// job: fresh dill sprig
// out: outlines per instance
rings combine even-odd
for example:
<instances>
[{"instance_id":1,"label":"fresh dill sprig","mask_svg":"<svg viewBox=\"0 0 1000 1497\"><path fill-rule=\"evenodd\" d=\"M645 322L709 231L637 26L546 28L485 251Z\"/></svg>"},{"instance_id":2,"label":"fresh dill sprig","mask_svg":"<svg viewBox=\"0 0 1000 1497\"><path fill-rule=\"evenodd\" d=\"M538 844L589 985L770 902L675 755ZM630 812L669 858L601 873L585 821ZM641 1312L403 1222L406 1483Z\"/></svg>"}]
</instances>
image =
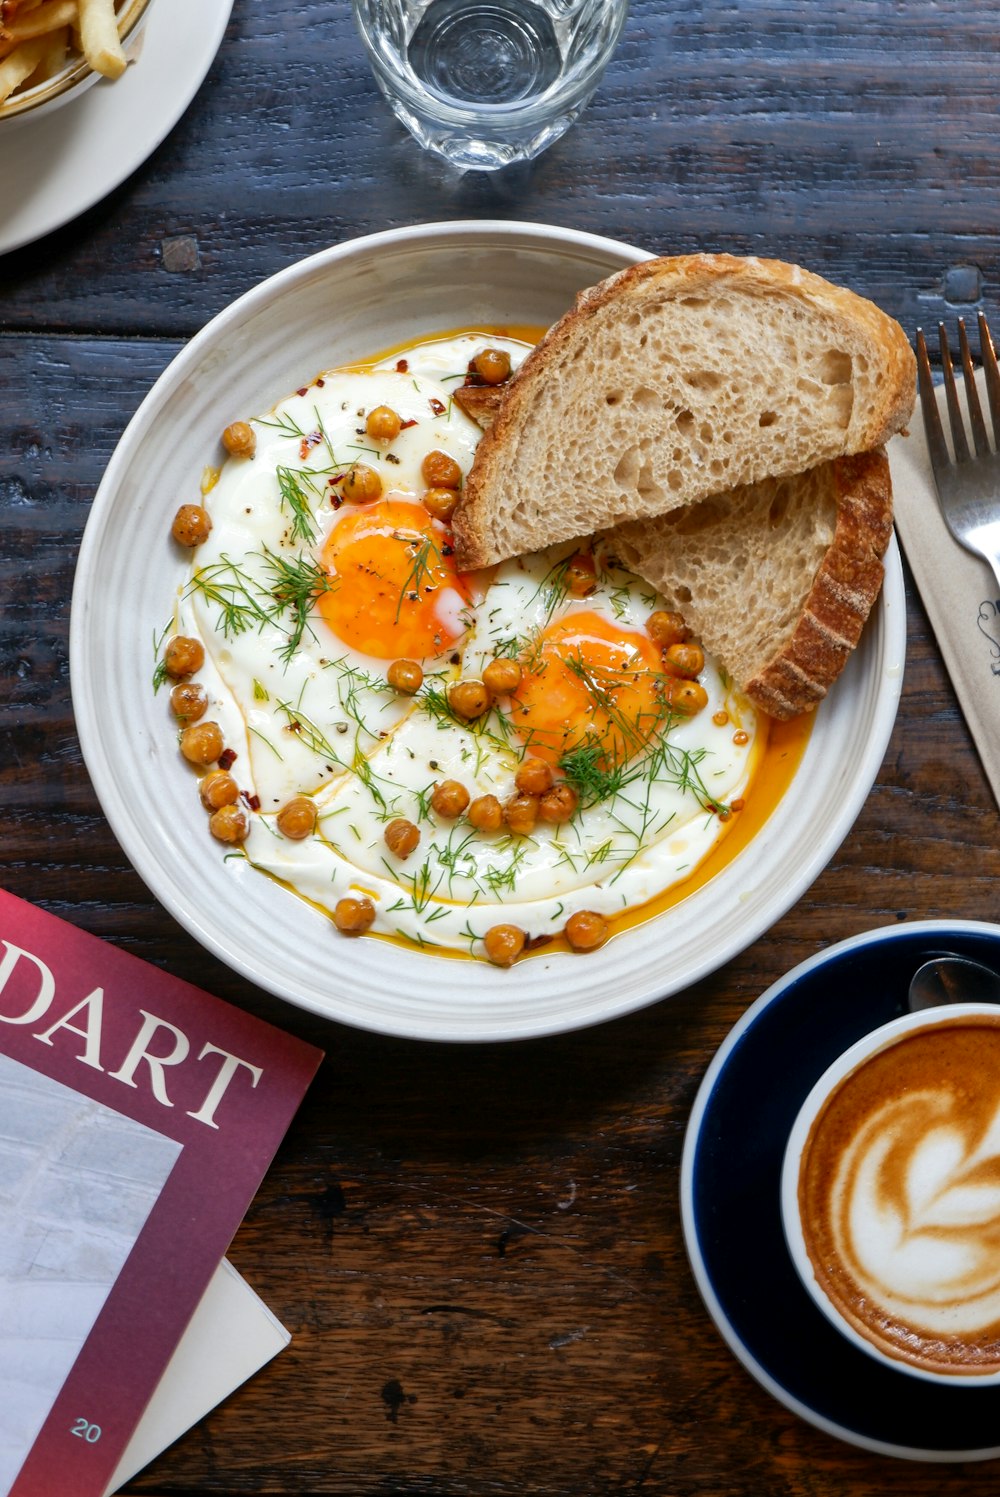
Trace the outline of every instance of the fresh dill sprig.
<instances>
[{"instance_id":1,"label":"fresh dill sprig","mask_svg":"<svg viewBox=\"0 0 1000 1497\"><path fill-rule=\"evenodd\" d=\"M608 799L619 793L628 780L624 765L613 763L608 766L606 749L602 743L586 743L572 749L561 757L558 766L579 797L581 807L585 809Z\"/></svg>"},{"instance_id":2,"label":"fresh dill sprig","mask_svg":"<svg viewBox=\"0 0 1000 1497\"><path fill-rule=\"evenodd\" d=\"M287 412L282 412L280 416L275 416L275 419L254 418L254 424L267 428L278 430L285 436L303 438L306 434Z\"/></svg>"},{"instance_id":3,"label":"fresh dill sprig","mask_svg":"<svg viewBox=\"0 0 1000 1497\"><path fill-rule=\"evenodd\" d=\"M310 544L316 539L317 527L312 514L310 500L303 482L309 470L293 468L279 464L275 469L281 497L280 506L289 510L292 516L290 535L292 540ZM309 484L315 490L316 485Z\"/></svg>"},{"instance_id":4,"label":"fresh dill sprig","mask_svg":"<svg viewBox=\"0 0 1000 1497\"><path fill-rule=\"evenodd\" d=\"M264 547L263 553L267 567L271 574L270 594L275 606L269 618L274 622L286 611L291 614L291 626L286 644L280 653L280 658L287 662L291 660L298 648L308 625L309 616L316 601L324 593L333 590L335 583L318 561L306 556L283 557Z\"/></svg>"},{"instance_id":5,"label":"fresh dill sprig","mask_svg":"<svg viewBox=\"0 0 1000 1497\"><path fill-rule=\"evenodd\" d=\"M262 589L242 568L224 553L218 562L195 572L188 586L188 595L197 594L207 603L220 609L216 626L228 640L254 628L260 631L270 620L270 615L262 601Z\"/></svg>"},{"instance_id":6,"label":"fresh dill sprig","mask_svg":"<svg viewBox=\"0 0 1000 1497\"><path fill-rule=\"evenodd\" d=\"M288 727L312 752L343 769L349 768L338 755L336 750L316 724L296 706L289 702L279 701L276 705L278 711L285 717Z\"/></svg>"},{"instance_id":7,"label":"fresh dill sprig","mask_svg":"<svg viewBox=\"0 0 1000 1497\"><path fill-rule=\"evenodd\" d=\"M433 537L429 535L412 536L402 531L394 531L392 538L410 548L409 569L401 585L395 619L398 624L405 600L418 601L422 587L436 585L435 567L443 566L443 557Z\"/></svg>"},{"instance_id":8,"label":"fresh dill sprig","mask_svg":"<svg viewBox=\"0 0 1000 1497\"><path fill-rule=\"evenodd\" d=\"M152 679L154 695L168 679L165 659L161 655L164 642L173 627L172 619L164 627L158 636L154 630L153 639L154 669Z\"/></svg>"}]
</instances>

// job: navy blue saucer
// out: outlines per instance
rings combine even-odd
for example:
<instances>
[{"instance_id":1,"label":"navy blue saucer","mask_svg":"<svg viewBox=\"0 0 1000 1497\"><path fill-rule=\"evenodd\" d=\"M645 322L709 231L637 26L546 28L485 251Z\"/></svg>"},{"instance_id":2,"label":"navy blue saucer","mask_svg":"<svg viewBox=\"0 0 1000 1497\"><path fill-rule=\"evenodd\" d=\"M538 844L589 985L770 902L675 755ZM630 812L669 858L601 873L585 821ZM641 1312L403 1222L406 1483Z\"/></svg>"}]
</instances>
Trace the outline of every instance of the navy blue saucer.
<instances>
[{"instance_id":1,"label":"navy blue saucer","mask_svg":"<svg viewBox=\"0 0 1000 1497\"><path fill-rule=\"evenodd\" d=\"M874 1028L906 1012L907 982L921 962L945 950L967 955L1000 969L1000 926L957 921L930 921L879 929L836 945L795 969L758 1000L728 1036L703 1080L688 1126L682 1171L682 1210L689 1257L706 1305L731 1349L764 1387L801 1417L852 1444L888 1454L926 1460L970 1460L1000 1456L1000 1386L951 1388L887 1368L842 1338L821 1313L800 1282L785 1245L780 1212L780 1175L787 1137L801 1105L816 1079L843 1050Z\"/></svg>"}]
</instances>

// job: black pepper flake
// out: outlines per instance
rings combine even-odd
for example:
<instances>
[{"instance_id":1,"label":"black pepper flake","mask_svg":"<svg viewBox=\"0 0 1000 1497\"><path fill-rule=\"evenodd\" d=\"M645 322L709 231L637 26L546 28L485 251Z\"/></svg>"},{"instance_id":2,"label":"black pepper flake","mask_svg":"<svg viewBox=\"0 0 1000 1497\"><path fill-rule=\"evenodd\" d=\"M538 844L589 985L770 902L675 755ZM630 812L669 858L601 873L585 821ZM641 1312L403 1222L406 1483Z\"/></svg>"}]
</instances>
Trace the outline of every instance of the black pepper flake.
<instances>
[{"instance_id":1,"label":"black pepper flake","mask_svg":"<svg viewBox=\"0 0 1000 1497\"><path fill-rule=\"evenodd\" d=\"M446 544L442 546L441 551L442 556L450 556L454 554L454 548L450 545Z\"/></svg>"},{"instance_id":2,"label":"black pepper flake","mask_svg":"<svg viewBox=\"0 0 1000 1497\"><path fill-rule=\"evenodd\" d=\"M386 462L397 465L400 463L399 457L391 452L388 452L384 454Z\"/></svg>"},{"instance_id":3,"label":"black pepper flake","mask_svg":"<svg viewBox=\"0 0 1000 1497\"><path fill-rule=\"evenodd\" d=\"M456 652L450 656L450 663L457 665L461 662L461 657L460 653Z\"/></svg>"},{"instance_id":4,"label":"black pepper flake","mask_svg":"<svg viewBox=\"0 0 1000 1497\"><path fill-rule=\"evenodd\" d=\"M430 770L438 771L440 767L438 761L433 760L429 760L428 762Z\"/></svg>"}]
</instances>

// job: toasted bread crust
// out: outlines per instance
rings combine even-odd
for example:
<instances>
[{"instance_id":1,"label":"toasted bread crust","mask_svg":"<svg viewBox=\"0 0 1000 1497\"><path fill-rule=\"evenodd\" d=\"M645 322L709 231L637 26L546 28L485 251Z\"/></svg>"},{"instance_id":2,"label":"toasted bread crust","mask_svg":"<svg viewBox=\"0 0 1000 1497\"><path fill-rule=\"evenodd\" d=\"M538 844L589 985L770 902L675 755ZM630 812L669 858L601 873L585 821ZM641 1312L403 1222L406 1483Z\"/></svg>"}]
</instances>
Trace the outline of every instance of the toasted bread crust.
<instances>
[{"instance_id":1,"label":"toasted bread crust","mask_svg":"<svg viewBox=\"0 0 1000 1497\"><path fill-rule=\"evenodd\" d=\"M453 395L454 400L463 412L473 420L485 431L490 429L496 419L496 415L506 394L507 385L468 385L456 388Z\"/></svg>"},{"instance_id":2,"label":"toasted bread crust","mask_svg":"<svg viewBox=\"0 0 1000 1497\"><path fill-rule=\"evenodd\" d=\"M837 519L833 540L804 601L796 629L783 646L743 687L752 702L771 717L784 720L815 708L838 677L858 641L882 585L884 570L882 559L892 534L892 492L888 461L883 450L835 460L834 478L837 494Z\"/></svg>"},{"instance_id":3,"label":"toasted bread crust","mask_svg":"<svg viewBox=\"0 0 1000 1497\"><path fill-rule=\"evenodd\" d=\"M882 558L892 534L892 494L889 464L882 450L839 459L789 481L810 508L822 494L822 510L833 509L820 528L827 539L815 559L781 605L790 604L787 623L780 623L772 605L753 597L751 576L759 565L760 517L776 487L769 483L708 500L659 520L629 522L608 532L604 538L610 552L668 598L689 597L689 621L753 704L772 718L787 719L816 707L843 669L877 598L883 578ZM743 562L723 592L725 603L703 591L709 573L699 565L699 555L718 536L719 526L732 528L741 506L754 517L757 540L748 547L756 562ZM765 533L770 555L794 548L794 522L786 516ZM793 579L798 563L789 558L784 577ZM755 637L770 643L755 647Z\"/></svg>"},{"instance_id":4,"label":"toasted bread crust","mask_svg":"<svg viewBox=\"0 0 1000 1497\"><path fill-rule=\"evenodd\" d=\"M776 299L837 320L854 331L860 342L875 350L880 371L874 394L852 415L843 446L818 453L811 461L877 448L906 423L913 406L915 381L913 352L898 325L868 301L801 268L778 261L720 255L693 255L643 261L582 292L570 309L526 359L507 387L492 424L481 441L454 522L457 561L463 569L471 569L586 531L560 525L560 495L553 496L551 533L540 534L549 517L524 534L516 518L507 524L523 480L518 456L547 384L563 379L574 354L587 345L590 329L609 309L623 324L631 315L679 298L711 297L728 288L753 297ZM627 509L604 513L588 530L623 519L652 516L691 499L673 495L659 482L629 497ZM774 474L779 477L802 469L802 461L782 466L780 447L774 447L772 463L739 482ZM548 444L556 448L568 438L565 428L545 433ZM615 506L614 484L605 483L598 501ZM713 483L716 490L733 486L725 476ZM701 498L712 492L712 480L706 476L705 491L692 497Z\"/></svg>"}]
</instances>

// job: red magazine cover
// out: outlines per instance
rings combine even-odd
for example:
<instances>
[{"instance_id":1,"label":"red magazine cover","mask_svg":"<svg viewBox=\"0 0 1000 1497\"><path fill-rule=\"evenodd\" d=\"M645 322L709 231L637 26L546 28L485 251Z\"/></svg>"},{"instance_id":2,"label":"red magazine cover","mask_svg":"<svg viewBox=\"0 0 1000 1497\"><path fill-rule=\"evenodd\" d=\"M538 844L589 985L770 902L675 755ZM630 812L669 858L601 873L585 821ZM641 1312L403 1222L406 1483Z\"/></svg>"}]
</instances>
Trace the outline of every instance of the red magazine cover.
<instances>
[{"instance_id":1,"label":"red magazine cover","mask_svg":"<svg viewBox=\"0 0 1000 1497\"><path fill-rule=\"evenodd\" d=\"M321 1051L0 890L0 1493L18 1497L99 1497L221 1260L322 1058Z\"/></svg>"}]
</instances>

